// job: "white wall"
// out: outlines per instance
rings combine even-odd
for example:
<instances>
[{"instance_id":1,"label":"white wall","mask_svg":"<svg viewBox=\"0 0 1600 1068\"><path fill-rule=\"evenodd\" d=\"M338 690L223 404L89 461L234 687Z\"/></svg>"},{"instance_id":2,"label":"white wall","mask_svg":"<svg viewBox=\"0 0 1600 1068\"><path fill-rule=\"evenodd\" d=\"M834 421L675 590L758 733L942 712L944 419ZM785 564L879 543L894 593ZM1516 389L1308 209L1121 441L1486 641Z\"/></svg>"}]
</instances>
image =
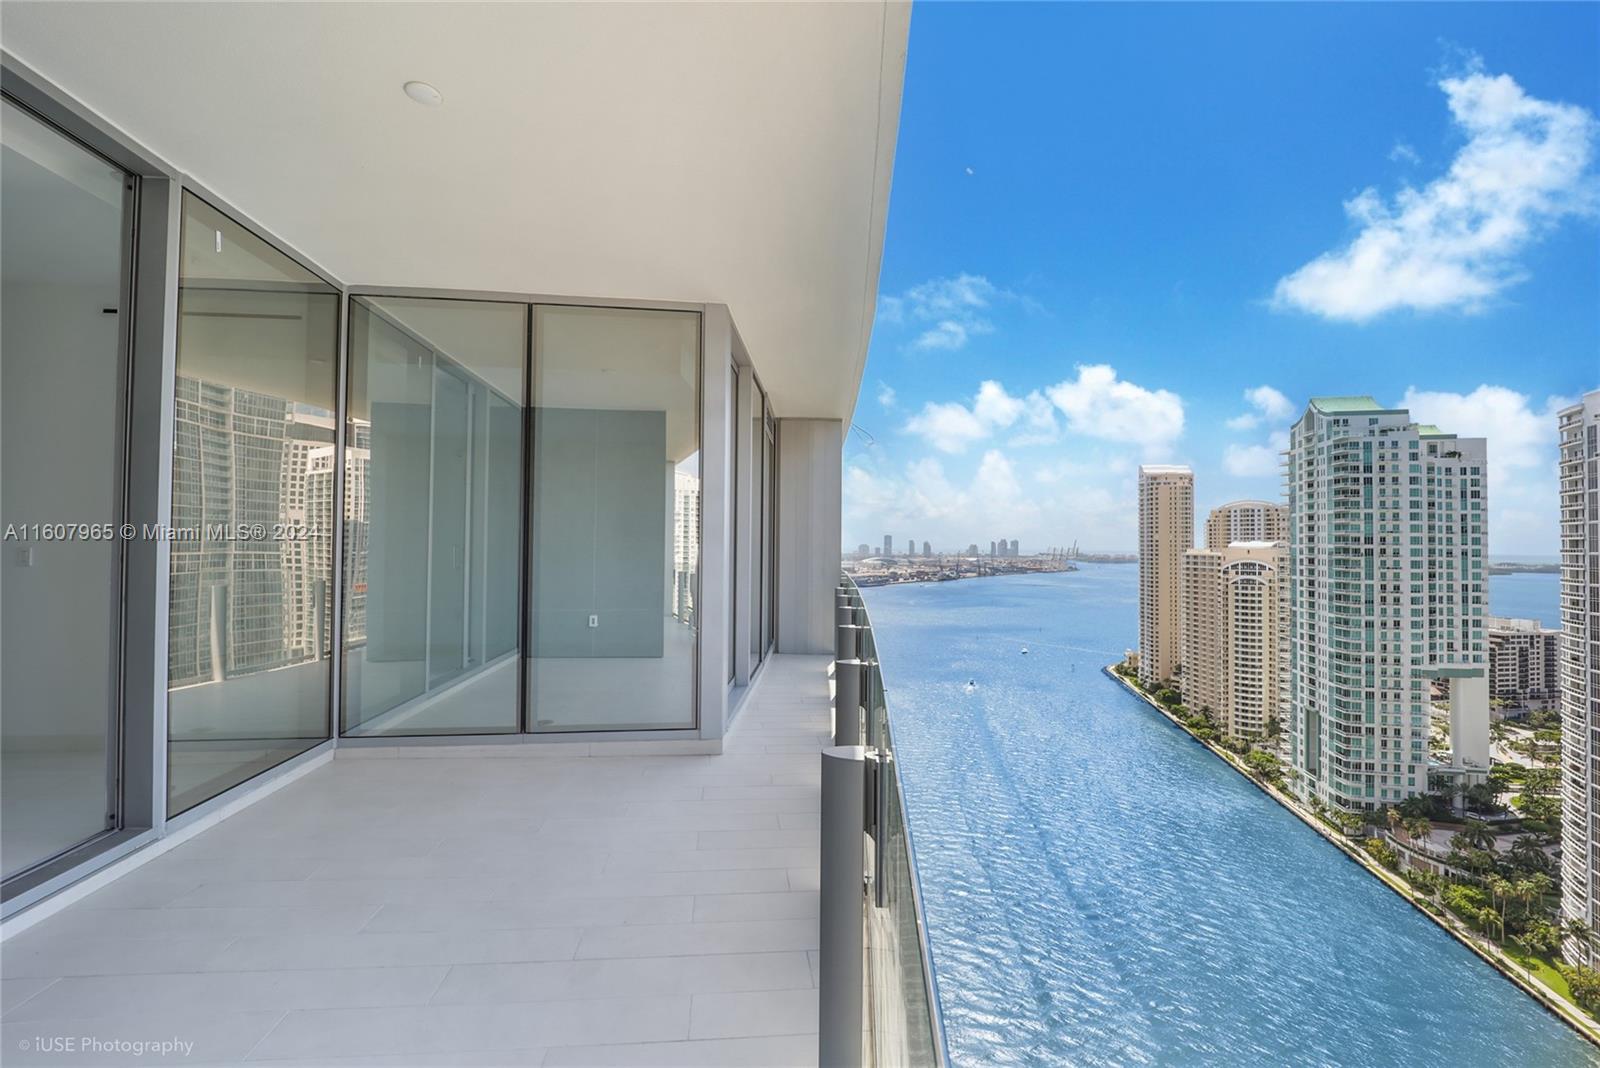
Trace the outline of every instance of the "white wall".
<instances>
[{"instance_id":1,"label":"white wall","mask_svg":"<svg viewBox=\"0 0 1600 1068\"><path fill-rule=\"evenodd\" d=\"M779 599L777 646L779 653L833 653L834 589L838 582L840 563L843 423L837 420L791 418L778 420L777 594Z\"/></svg>"}]
</instances>

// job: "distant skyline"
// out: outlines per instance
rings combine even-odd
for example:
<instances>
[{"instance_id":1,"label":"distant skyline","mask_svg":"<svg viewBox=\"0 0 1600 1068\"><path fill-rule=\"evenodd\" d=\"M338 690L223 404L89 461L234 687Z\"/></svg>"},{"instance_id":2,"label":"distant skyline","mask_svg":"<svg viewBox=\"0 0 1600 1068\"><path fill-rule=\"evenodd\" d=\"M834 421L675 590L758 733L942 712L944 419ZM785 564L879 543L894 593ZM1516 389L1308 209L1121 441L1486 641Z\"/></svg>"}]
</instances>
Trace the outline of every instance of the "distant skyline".
<instances>
[{"instance_id":1,"label":"distant skyline","mask_svg":"<svg viewBox=\"0 0 1600 1068\"><path fill-rule=\"evenodd\" d=\"M1489 438L1491 556L1556 554L1555 409L1600 385L1600 170L1600 5L923 5L915 8L876 327L845 458L844 545L880 544L884 531L905 531L952 550L1005 528L1030 552L1076 540L1087 550L1133 548L1139 462L1187 463L1196 471L1196 517L1233 498L1279 498L1278 451L1311 395L1368 394L1456 434Z\"/></svg>"}]
</instances>

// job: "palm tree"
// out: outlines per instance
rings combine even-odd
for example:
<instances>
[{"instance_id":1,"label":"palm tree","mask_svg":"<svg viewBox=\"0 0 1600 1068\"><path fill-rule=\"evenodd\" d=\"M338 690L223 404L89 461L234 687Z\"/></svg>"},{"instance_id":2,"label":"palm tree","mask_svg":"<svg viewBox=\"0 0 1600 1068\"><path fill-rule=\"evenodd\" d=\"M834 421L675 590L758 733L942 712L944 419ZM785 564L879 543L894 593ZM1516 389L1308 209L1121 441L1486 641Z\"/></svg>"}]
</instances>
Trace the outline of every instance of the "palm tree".
<instances>
[{"instance_id":1,"label":"palm tree","mask_svg":"<svg viewBox=\"0 0 1600 1068\"><path fill-rule=\"evenodd\" d=\"M1525 834L1517 837L1509 851L1509 856L1520 867L1536 872L1544 872L1550 867L1550 860L1540 844L1538 837L1532 834Z\"/></svg>"},{"instance_id":2,"label":"palm tree","mask_svg":"<svg viewBox=\"0 0 1600 1068\"><path fill-rule=\"evenodd\" d=\"M1506 909L1510 899L1515 895L1516 889L1511 882L1498 875L1490 875L1485 881L1485 887L1491 895L1491 899L1498 909L1503 927Z\"/></svg>"},{"instance_id":3,"label":"palm tree","mask_svg":"<svg viewBox=\"0 0 1600 1068\"><path fill-rule=\"evenodd\" d=\"M1563 940L1571 939L1580 942L1588 939L1591 933L1589 925L1580 919L1565 917L1560 922L1560 935Z\"/></svg>"},{"instance_id":4,"label":"palm tree","mask_svg":"<svg viewBox=\"0 0 1600 1068\"><path fill-rule=\"evenodd\" d=\"M1391 834L1395 832L1403 822L1403 818L1397 808L1390 806L1385 809L1386 818Z\"/></svg>"},{"instance_id":5,"label":"palm tree","mask_svg":"<svg viewBox=\"0 0 1600 1068\"><path fill-rule=\"evenodd\" d=\"M1481 820L1469 819L1465 824L1460 836L1466 843L1474 848L1485 850L1491 850L1495 844L1496 836L1487 823Z\"/></svg>"},{"instance_id":6,"label":"palm tree","mask_svg":"<svg viewBox=\"0 0 1600 1068\"><path fill-rule=\"evenodd\" d=\"M1523 913L1524 917L1528 916L1534 903L1541 902L1554 888L1553 880L1548 876L1542 873L1537 873L1517 882L1519 890L1526 894L1523 898L1524 909Z\"/></svg>"}]
</instances>

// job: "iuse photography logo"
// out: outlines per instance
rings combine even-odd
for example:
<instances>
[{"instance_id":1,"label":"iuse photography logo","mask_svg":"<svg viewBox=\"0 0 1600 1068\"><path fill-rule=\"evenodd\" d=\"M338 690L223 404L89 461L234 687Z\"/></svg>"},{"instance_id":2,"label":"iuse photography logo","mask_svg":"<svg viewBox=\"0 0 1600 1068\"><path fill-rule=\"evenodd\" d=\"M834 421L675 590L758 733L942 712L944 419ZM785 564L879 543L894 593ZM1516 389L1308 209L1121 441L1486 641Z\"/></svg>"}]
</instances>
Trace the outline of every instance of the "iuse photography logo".
<instances>
[{"instance_id":1,"label":"iuse photography logo","mask_svg":"<svg viewBox=\"0 0 1600 1068\"><path fill-rule=\"evenodd\" d=\"M47 1057L54 1055L83 1055L116 1056L137 1058L148 1057L162 1058L176 1056L188 1057L193 1052L194 1042L179 1038L137 1039L113 1038L84 1035L37 1035L30 1038L20 1040L17 1045L19 1052Z\"/></svg>"}]
</instances>

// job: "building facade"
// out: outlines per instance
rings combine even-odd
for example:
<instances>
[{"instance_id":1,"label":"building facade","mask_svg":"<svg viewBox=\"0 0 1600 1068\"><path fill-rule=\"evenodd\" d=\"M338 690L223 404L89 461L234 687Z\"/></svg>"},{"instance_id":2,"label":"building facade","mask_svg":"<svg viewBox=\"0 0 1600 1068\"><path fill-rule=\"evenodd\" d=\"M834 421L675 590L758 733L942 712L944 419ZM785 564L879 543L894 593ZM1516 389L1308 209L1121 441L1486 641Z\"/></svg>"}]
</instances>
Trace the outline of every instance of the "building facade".
<instances>
[{"instance_id":1,"label":"building facade","mask_svg":"<svg viewBox=\"0 0 1600 1068\"><path fill-rule=\"evenodd\" d=\"M1182 613L1180 630L1182 694L1191 711L1210 710L1225 737L1261 740L1281 726L1287 697L1286 631L1288 549L1284 542L1244 541L1219 549L1191 549L1183 555Z\"/></svg>"},{"instance_id":2,"label":"building facade","mask_svg":"<svg viewBox=\"0 0 1600 1068\"><path fill-rule=\"evenodd\" d=\"M1194 546L1194 475L1188 467L1169 465L1142 465L1139 470L1139 545L1140 679L1148 685L1176 679L1181 661L1182 570L1184 553Z\"/></svg>"},{"instance_id":3,"label":"building facade","mask_svg":"<svg viewBox=\"0 0 1600 1068\"><path fill-rule=\"evenodd\" d=\"M1222 549L1235 542L1287 542L1288 509L1286 504L1252 500L1228 502L1214 509L1208 514L1205 531L1205 547L1209 549Z\"/></svg>"},{"instance_id":4,"label":"building facade","mask_svg":"<svg viewBox=\"0 0 1600 1068\"><path fill-rule=\"evenodd\" d=\"M1532 711L1546 711L1560 706L1559 661L1560 629L1543 627L1539 620L1492 617L1485 619L1489 656L1490 695L1495 719L1513 717Z\"/></svg>"},{"instance_id":5,"label":"building facade","mask_svg":"<svg viewBox=\"0 0 1600 1068\"><path fill-rule=\"evenodd\" d=\"M1486 448L1483 439L1464 439L1412 421L1405 410L1385 409L1368 397L1315 398L1291 432L1287 469L1291 587L1288 734L1297 790L1304 796L1346 808L1376 808L1429 790L1430 682L1449 679L1452 763L1433 772L1479 777L1488 773L1488 669L1485 631L1487 526Z\"/></svg>"},{"instance_id":6,"label":"building facade","mask_svg":"<svg viewBox=\"0 0 1600 1068\"><path fill-rule=\"evenodd\" d=\"M1586 939L1567 938L1564 951L1568 961L1593 965L1598 955L1593 934L1600 914L1600 768L1600 642L1600 390L1558 414L1562 626L1558 658L1562 717L1562 916L1588 925L1592 934Z\"/></svg>"}]
</instances>

